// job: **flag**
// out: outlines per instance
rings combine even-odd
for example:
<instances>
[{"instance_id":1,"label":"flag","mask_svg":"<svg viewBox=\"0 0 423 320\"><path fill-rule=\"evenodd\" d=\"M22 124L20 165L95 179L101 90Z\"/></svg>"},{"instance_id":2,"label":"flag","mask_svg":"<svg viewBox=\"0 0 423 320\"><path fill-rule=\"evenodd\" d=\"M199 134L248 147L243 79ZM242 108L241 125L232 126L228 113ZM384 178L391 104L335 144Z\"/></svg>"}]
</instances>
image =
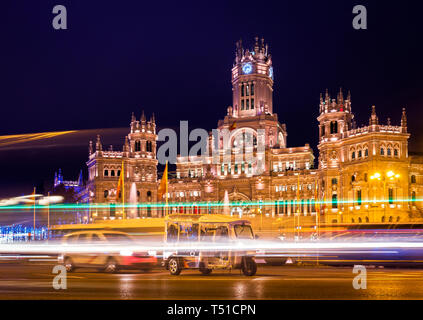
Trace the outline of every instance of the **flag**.
<instances>
[{"instance_id":1,"label":"flag","mask_svg":"<svg viewBox=\"0 0 423 320\"><path fill-rule=\"evenodd\" d=\"M122 188L122 195L124 191L124 165L122 161L122 166L118 182L116 196L116 201L120 200L119 199L119 195Z\"/></svg>"},{"instance_id":2,"label":"flag","mask_svg":"<svg viewBox=\"0 0 423 320\"><path fill-rule=\"evenodd\" d=\"M237 128L236 122L233 122L229 129L231 131L232 131Z\"/></svg>"},{"instance_id":3,"label":"flag","mask_svg":"<svg viewBox=\"0 0 423 320\"><path fill-rule=\"evenodd\" d=\"M168 193L167 192L168 186L168 163L166 162L165 170L164 171L159 188L158 189L158 200L162 199L163 195ZM166 199L167 197L167 195L166 194Z\"/></svg>"},{"instance_id":4,"label":"flag","mask_svg":"<svg viewBox=\"0 0 423 320\"><path fill-rule=\"evenodd\" d=\"M318 197L318 185L316 180L315 187L315 194L314 198L315 204L316 213L317 215L320 211L320 205Z\"/></svg>"},{"instance_id":5,"label":"flag","mask_svg":"<svg viewBox=\"0 0 423 320\"><path fill-rule=\"evenodd\" d=\"M35 198L36 192L36 187L34 187L33 193L31 195L35 196L33 198L34 204L35 206L36 196Z\"/></svg>"}]
</instances>

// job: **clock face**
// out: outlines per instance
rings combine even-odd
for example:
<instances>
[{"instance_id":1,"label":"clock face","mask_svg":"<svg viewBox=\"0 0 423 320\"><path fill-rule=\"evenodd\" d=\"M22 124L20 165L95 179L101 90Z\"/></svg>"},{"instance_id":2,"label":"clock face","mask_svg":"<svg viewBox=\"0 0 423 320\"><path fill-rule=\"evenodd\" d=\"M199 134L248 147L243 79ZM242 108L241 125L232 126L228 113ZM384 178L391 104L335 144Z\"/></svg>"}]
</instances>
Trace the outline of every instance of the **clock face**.
<instances>
[{"instance_id":1,"label":"clock face","mask_svg":"<svg viewBox=\"0 0 423 320\"><path fill-rule=\"evenodd\" d=\"M269 76L273 81L273 67L270 67L269 70Z\"/></svg>"},{"instance_id":2,"label":"clock face","mask_svg":"<svg viewBox=\"0 0 423 320\"><path fill-rule=\"evenodd\" d=\"M242 70L244 74L249 74L251 73L253 68L251 63L245 63L244 65L243 63Z\"/></svg>"}]
</instances>

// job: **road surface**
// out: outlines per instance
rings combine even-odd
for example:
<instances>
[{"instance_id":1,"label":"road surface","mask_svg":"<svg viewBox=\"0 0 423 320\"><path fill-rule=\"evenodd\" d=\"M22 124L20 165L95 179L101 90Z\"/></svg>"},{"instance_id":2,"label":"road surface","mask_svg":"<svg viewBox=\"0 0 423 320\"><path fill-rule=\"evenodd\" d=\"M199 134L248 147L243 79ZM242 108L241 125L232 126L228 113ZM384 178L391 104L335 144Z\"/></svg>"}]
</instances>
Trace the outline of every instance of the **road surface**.
<instances>
[{"instance_id":1,"label":"road surface","mask_svg":"<svg viewBox=\"0 0 423 320\"><path fill-rule=\"evenodd\" d=\"M349 267L293 266L260 266L255 277L246 277L240 274L238 270L215 272L205 277L195 270L185 270L178 276L172 276L165 270L158 268L148 273L130 271L113 274L98 273L88 269L81 269L76 272L67 274L67 290L54 290L52 282L56 275L52 273L54 264L49 262L25 263L0 263L0 299L242 299L406 299L423 299L423 269L393 269L367 268L367 290L356 290L352 287L355 275Z\"/></svg>"}]
</instances>

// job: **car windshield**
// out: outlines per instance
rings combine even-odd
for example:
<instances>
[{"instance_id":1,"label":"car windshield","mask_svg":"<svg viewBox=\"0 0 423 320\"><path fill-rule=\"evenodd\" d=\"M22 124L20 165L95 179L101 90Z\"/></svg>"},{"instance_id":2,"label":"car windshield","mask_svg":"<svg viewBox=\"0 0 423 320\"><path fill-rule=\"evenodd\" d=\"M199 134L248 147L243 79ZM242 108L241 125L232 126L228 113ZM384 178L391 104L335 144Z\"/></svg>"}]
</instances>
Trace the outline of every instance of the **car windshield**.
<instances>
[{"instance_id":1,"label":"car windshield","mask_svg":"<svg viewBox=\"0 0 423 320\"><path fill-rule=\"evenodd\" d=\"M234 230L237 238L242 239L254 239L254 238L251 226L249 225L234 225Z\"/></svg>"}]
</instances>

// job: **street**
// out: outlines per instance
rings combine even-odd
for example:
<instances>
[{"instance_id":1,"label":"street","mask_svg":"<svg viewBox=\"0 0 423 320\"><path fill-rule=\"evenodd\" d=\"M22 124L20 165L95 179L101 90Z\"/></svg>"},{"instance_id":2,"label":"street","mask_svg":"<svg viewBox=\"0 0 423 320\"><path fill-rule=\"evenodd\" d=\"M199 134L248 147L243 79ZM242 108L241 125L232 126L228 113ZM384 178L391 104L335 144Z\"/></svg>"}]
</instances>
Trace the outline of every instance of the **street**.
<instances>
[{"instance_id":1,"label":"street","mask_svg":"<svg viewBox=\"0 0 423 320\"><path fill-rule=\"evenodd\" d=\"M39 262L35 263L1 263L0 268L0 299L165 299L238 299L242 300L255 299L423 299L423 269L389 269L367 268L367 290L355 290L352 284L353 278L357 275L352 273L352 268L344 267L304 266L260 266L255 277L246 277L240 274L238 270L215 272L205 277L195 270L183 270L180 276L171 276L167 271L158 268L148 273L140 273L132 271L122 271L116 274L97 273L89 269L81 269L67 275L67 290L53 290L52 282L55 275L52 271L54 264L49 262Z\"/></svg>"}]
</instances>

